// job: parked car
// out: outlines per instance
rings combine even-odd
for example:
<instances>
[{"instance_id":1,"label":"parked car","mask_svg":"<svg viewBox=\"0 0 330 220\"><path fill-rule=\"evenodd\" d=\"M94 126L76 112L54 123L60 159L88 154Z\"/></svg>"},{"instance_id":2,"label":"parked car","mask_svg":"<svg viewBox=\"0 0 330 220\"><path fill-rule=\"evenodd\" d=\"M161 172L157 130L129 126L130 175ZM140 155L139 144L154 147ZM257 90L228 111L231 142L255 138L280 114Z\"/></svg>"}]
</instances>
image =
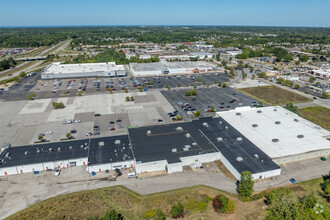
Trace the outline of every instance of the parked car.
<instances>
[{"instance_id":1,"label":"parked car","mask_svg":"<svg viewBox=\"0 0 330 220\"><path fill-rule=\"evenodd\" d=\"M97 113L93 115L96 117L101 116L101 114Z\"/></svg>"},{"instance_id":2,"label":"parked car","mask_svg":"<svg viewBox=\"0 0 330 220\"><path fill-rule=\"evenodd\" d=\"M61 169L57 169L55 172L55 176L59 176L61 172Z\"/></svg>"},{"instance_id":3,"label":"parked car","mask_svg":"<svg viewBox=\"0 0 330 220\"><path fill-rule=\"evenodd\" d=\"M117 176L121 176L122 174L122 173L117 167L115 170Z\"/></svg>"},{"instance_id":4,"label":"parked car","mask_svg":"<svg viewBox=\"0 0 330 220\"><path fill-rule=\"evenodd\" d=\"M92 133L90 132L85 135L87 136L92 136Z\"/></svg>"},{"instance_id":5,"label":"parked car","mask_svg":"<svg viewBox=\"0 0 330 220\"><path fill-rule=\"evenodd\" d=\"M73 129L69 132L72 133L77 133L77 130L75 129Z\"/></svg>"},{"instance_id":6,"label":"parked car","mask_svg":"<svg viewBox=\"0 0 330 220\"><path fill-rule=\"evenodd\" d=\"M97 131L92 134L94 135L100 135L100 132L97 132Z\"/></svg>"},{"instance_id":7,"label":"parked car","mask_svg":"<svg viewBox=\"0 0 330 220\"><path fill-rule=\"evenodd\" d=\"M80 123L82 121L80 120L74 120L74 123Z\"/></svg>"},{"instance_id":8,"label":"parked car","mask_svg":"<svg viewBox=\"0 0 330 220\"><path fill-rule=\"evenodd\" d=\"M53 132L52 131L48 131L44 133L47 135L53 134Z\"/></svg>"},{"instance_id":9,"label":"parked car","mask_svg":"<svg viewBox=\"0 0 330 220\"><path fill-rule=\"evenodd\" d=\"M295 182L296 184L296 181L293 177L292 179L291 177L290 182L294 184Z\"/></svg>"}]
</instances>

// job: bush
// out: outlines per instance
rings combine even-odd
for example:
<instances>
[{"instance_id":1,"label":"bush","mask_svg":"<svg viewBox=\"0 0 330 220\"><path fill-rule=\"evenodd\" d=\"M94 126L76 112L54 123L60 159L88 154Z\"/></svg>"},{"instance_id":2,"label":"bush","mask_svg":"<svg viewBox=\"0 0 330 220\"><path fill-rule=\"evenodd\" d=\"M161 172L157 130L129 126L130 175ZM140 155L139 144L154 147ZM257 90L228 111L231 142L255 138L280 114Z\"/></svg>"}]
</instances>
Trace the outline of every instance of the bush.
<instances>
[{"instance_id":1,"label":"bush","mask_svg":"<svg viewBox=\"0 0 330 220\"><path fill-rule=\"evenodd\" d=\"M197 96L197 91L196 90L192 90L191 93L192 96Z\"/></svg>"},{"instance_id":2,"label":"bush","mask_svg":"<svg viewBox=\"0 0 330 220\"><path fill-rule=\"evenodd\" d=\"M166 218L165 214L160 210L158 208L156 211L156 215L154 219L157 220L165 220Z\"/></svg>"},{"instance_id":3,"label":"bush","mask_svg":"<svg viewBox=\"0 0 330 220\"><path fill-rule=\"evenodd\" d=\"M145 218L149 218L147 219L152 218L156 215L156 212L153 210L150 210L146 211L146 213L142 216Z\"/></svg>"},{"instance_id":4,"label":"bush","mask_svg":"<svg viewBox=\"0 0 330 220\"><path fill-rule=\"evenodd\" d=\"M185 96L191 96L192 95L191 91L187 90L189 91L185 91Z\"/></svg>"},{"instance_id":5,"label":"bush","mask_svg":"<svg viewBox=\"0 0 330 220\"><path fill-rule=\"evenodd\" d=\"M134 98L132 97L130 97L130 101L134 101Z\"/></svg>"},{"instance_id":6,"label":"bush","mask_svg":"<svg viewBox=\"0 0 330 220\"><path fill-rule=\"evenodd\" d=\"M171 209L170 212L173 218L177 218L183 216L184 208L180 201L178 201L177 204L174 204Z\"/></svg>"},{"instance_id":7,"label":"bush","mask_svg":"<svg viewBox=\"0 0 330 220\"><path fill-rule=\"evenodd\" d=\"M53 107L54 108L56 109L63 108L65 107L63 102L54 102L52 103Z\"/></svg>"},{"instance_id":8,"label":"bush","mask_svg":"<svg viewBox=\"0 0 330 220\"><path fill-rule=\"evenodd\" d=\"M128 95L126 98L126 101L130 101L130 97Z\"/></svg>"},{"instance_id":9,"label":"bush","mask_svg":"<svg viewBox=\"0 0 330 220\"><path fill-rule=\"evenodd\" d=\"M33 93L29 95L27 95L27 99L32 100L37 96Z\"/></svg>"},{"instance_id":10,"label":"bush","mask_svg":"<svg viewBox=\"0 0 330 220\"><path fill-rule=\"evenodd\" d=\"M235 204L233 200L228 200L226 209L226 213L234 213L235 209Z\"/></svg>"},{"instance_id":11,"label":"bush","mask_svg":"<svg viewBox=\"0 0 330 220\"><path fill-rule=\"evenodd\" d=\"M217 195L213 200L213 207L216 212L221 213L227 213L228 202L229 201L224 195L220 194L221 195ZM234 205L232 201L230 205L231 206L229 210L228 209L228 213L232 213L235 208L235 203Z\"/></svg>"}]
</instances>

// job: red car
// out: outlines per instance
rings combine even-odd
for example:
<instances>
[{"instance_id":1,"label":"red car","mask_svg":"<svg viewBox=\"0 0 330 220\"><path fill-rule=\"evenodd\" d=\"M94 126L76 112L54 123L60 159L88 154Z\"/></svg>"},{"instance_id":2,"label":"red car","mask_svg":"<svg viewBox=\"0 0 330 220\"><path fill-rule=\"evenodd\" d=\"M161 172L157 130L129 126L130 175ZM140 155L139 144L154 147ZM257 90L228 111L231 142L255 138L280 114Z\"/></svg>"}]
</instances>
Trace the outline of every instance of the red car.
<instances>
[{"instance_id":1,"label":"red car","mask_svg":"<svg viewBox=\"0 0 330 220\"><path fill-rule=\"evenodd\" d=\"M110 129L111 131L116 130L115 128L112 128Z\"/></svg>"}]
</instances>

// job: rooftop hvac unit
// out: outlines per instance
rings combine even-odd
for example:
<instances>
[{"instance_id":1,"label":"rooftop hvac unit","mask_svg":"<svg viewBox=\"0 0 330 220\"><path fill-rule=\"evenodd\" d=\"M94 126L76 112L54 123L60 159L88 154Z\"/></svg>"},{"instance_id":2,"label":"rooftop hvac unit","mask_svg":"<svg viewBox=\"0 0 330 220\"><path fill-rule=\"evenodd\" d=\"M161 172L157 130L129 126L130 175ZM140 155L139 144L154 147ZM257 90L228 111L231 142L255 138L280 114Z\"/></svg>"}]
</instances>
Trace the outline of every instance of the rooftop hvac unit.
<instances>
[{"instance_id":1,"label":"rooftop hvac unit","mask_svg":"<svg viewBox=\"0 0 330 220\"><path fill-rule=\"evenodd\" d=\"M258 127L258 125L256 124L252 124L252 127Z\"/></svg>"},{"instance_id":2,"label":"rooftop hvac unit","mask_svg":"<svg viewBox=\"0 0 330 220\"><path fill-rule=\"evenodd\" d=\"M218 142L223 141L223 138L222 137L218 137L217 140Z\"/></svg>"},{"instance_id":3,"label":"rooftop hvac unit","mask_svg":"<svg viewBox=\"0 0 330 220\"><path fill-rule=\"evenodd\" d=\"M195 142L193 142L192 145L195 146L198 144Z\"/></svg>"},{"instance_id":4,"label":"rooftop hvac unit","mask_svg":"<svg viewBox=\"0 0 330 220\"><path fill-rule=\"evenodd\" d=\"M147 135L151 135L151 130L147 130Z\"/></svg>"},{"instance_id":5,"label":"rooftop hvac unit","mask_svg":"<svg viewBox=\"0 0 330 220\"><path fill-rule=\"evenodd\" d=\"M255 158L257 158L258 160L259 156L258 154L254 154Z\"/></svg>"},{"instance_id":6,"label":"rooftop hvac unit","mask_svg":"<svg viewBox=\"0 0 330 220\"><path fill-rule=\"evenodd\" d=\"M262 113L262 111L260 110L258 110L257 113Z\"/></svg>"},{"instance_id":7,"label":"rooftop hvac unit","mask_svg":"<svg viewBox=\"0 0 330 220\"><path fill-rule=\"evenodd\" d=\"M48 151L51 152L54 150L51 148L49 148Z\"/></svg>"},{"instance_id":8,"label":"rooftop hvac unit","mask_svg":"<svg viewBox=\"0 0 330 220\"><path fill-rule=\"evenodd\" d=\"M121 144L121 140L115 140L115 143L116 145Z\"/></svg>"},{"instance_id":9,"label":"rooftop hvac unit","mask_svg":"<svg viewBox=\"0 0 330 220\"><path fill-rule=\"evenodd\" d=\"M280 139L275 138L271 140L275 143L280 141L278 140Z\"/></svg>"},{"instance_id":10,"label":"rooftop hvac unit","mask_svg":"<svg viewBox=\"0 0 330 220\"><path fill-rule=\"evenodd\" d=\"M297 137L301 139L302 138L304 138L304 135L297 135Z\"/></svg>"},{"instance_id":11,"label":"rooftop hvac unit","mask_svg":"<svg viewBox=\"0 0 330 220\"><path fill-rule=\"evenodd\" d=\"M192 137L191 136L188 132L185 136L188 138Z\"/></svg>"},{"instance_id":12,"label":"rooftop hvac unit","mask_svg":"<svg viewBox=\"0 0 330 220\"><path fill-rule=\"evenodd\" d=\"M225 126L225 129L228 130L228 126Z\"/></svg>"},{"instance_id":13,"label":"rooftop hvac unit","mask_svg":"<svg viewBox=\"0 0 330 220\"><path fill-rule=\"evenodd\" d=\"M279 121L275 121L275 125L276 123L277 125L282 123Z\"/></svg>"},{"instance_id":14,"label":"rooftop hvac unit","mask_svg":"<svg viewBox=\"0 0 330 220\"><path fill-rule=\"evenodd\" d=\"M173 153L177 152L177 150L178 149L174 148L172 150Z\"/></svg>"},{"instance_id":15,"label":"rooftop hvac unit","mask_svg":"<svg viewBox=\"0 0 330 220\"><path fill-rule=\"evenodd\" d=\"M219 124L222 124L222 121L219 121Z\"/></svg>"},{"instance_id":16,"label":"rooftop hvac unit","mask_svg":"<svg viewBox=\"0 0 330 220\"><path fill-rule=\"evenodd\" d=\"M27 151L25 151L24 154L27 155L30 153Z\"/></svg>"},{"instance_id":17,"label":"rooftop hvac unit","mask_svg":"<svg viewBox=\"0 0 330 220\"><path fill-rule=\"evenodd\" d=\"M274 111L277 111L277 109L274 109Z\"/></svg>"},{"instance_id":18,"label":"rooftop hvac unit","mask_svg":"<svg viewBox=\"0 0 330 220\"><path fill-rule=\"evenodd\" d=\"M241 157L237 157L236 160L240 162L241 161L244 159Z\"/></svg>"},{"instance_id":19,"label":"rooftop hvac unit","mask_svg":"<svg viewBox=\"0 0 330 220\"><path fill-rule=\"evenodd\" d=\"M178 127L177 126L176 131L183 131L183 128L182 127Z\"/></svg>"},{"instance_id":20,"label":"rooftop hvac unit","mask_svg":"<svg viewBox=\"0 0 330 220\"><path fill-rule=\"evenodd\" d=\"M40 152L40 149L37 149L37 154L41 153Z\"/></svg>"},{"instance_id":21,"label":"rooftop hvac unit","mask_svg":"<svg viewBox=\"0 0 330 220\"><path fill-rule=\"evenodd\" d=\"M58 149L57 147L57 151L60 152L61 150L60 146Z\"/></svg>"},{"instance_id":22,"label":"rooftop hvac unit","mask_svg":"<svg viewBox=\"0 0 330 220\"><path fill-rule=\"evenodd\" d=\"M70 145L69 150L72 150L74 148L71 146Z\"/></svg>"},{"instance_id":23,"label":"rooftop hvac unit","mask_svg":"<svg viewBox=\"0 0 330 220\"><path fill-rule=\"evenodd\" d=\"M300 121L299 120L295 118L294 121L296 122Z\"/></svg>"},{"instance_id":24,"label":"rooftop hvac unit","mask_svg":"<svg viewBox=\"0 0 330 220\"><path fill-rule=\"evenodd\" d=\"M85 147L82 145L79 147L82 149Z\"/></svg>"},{"instance_id":25,"label":"rooftop hvac unit","mask_svg":"<svg viewBox=\"0 0 330 220\"><path fill-rule=\"evenodd\" d=\"M208 123L204 122L203 125L203 126L208 127Z\"/></svg>"},{"instance_id":26,"label":"rooftop hvac unit","mask_svg":"<svg viewBox=\"0 0 330 220\"><path fill-rule=\"evenodd\" d=\"M238 116L242 114L239 112L236 113L237 117Z\"/></svg>"},{"instance_id":27,"label":"rooftop hvac unit","mask_svg":"<svg viewBox=\"0 0 330 220\"><path fill-rule=\"evenodd\" d=\"M237 137L237 141L242 141L242 137Z\"/></svg>"}]
</instances>

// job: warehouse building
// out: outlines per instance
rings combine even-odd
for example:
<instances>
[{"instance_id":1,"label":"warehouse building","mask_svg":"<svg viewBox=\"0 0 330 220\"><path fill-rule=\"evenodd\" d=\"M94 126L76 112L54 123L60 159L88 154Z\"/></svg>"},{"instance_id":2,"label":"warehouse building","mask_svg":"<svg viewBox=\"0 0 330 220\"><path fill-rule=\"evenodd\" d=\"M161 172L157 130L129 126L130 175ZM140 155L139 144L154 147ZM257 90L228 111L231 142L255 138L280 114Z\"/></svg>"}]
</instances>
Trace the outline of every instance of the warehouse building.
<instances>
[{"instance_id":1,"label":"warehouse building","mask_svg":"<svg viewBox=\"0 0 330 220\"><path fill-rule=\"evenodd\" d=\"M134 167L134 160L130 146L129 139L127 135L122 135L120 136L115 136L95 139L91 139L90 145L90 149L88 159L88 170L91 174L91 172L100 172L108 170L112 170L126 168Z\"/></svg>"},{"instance_id":2,"label":"warehouse building","mask_svg":"<svg viewBox=\"0 0 330 220\"><path fill-rule=\"evenodd\" d=\"M165 60L157 63L130 63L130 68L134 76L152 76L156 75L173 74L183 74L188 73L186 74L198 73L215 71L217 70L215 65L205 62L199 61L193 62L189 61L181 62L166 62Z\"/></svg>"},{"instance_id":3,"label":"warehouse building","mask_svg":"<svg viewBox=\"0 0 330 220\"><path fill-rule=\"evenodd\" d=\"M139 173L159 171L165 171L169 173L179 172L183 170L183 166L189 166L193 168L201 167L203 163L211 162L220 159L233 175L238 179L240 178L240 173L246 170L250 170L254 179L261 179L279 175L281 171L280 167L274 163L271 159L223 119L219 118L203 118L189 122L158 126L154 126L129 129L129 135L136 162L136 172Z\"/></svg>"},{"instance_id":4,"label":"warehouse building","mask_svg":"<svg viewBox=\"0 0 330 220\"><path fill-rule=\"evenodd\" d=\"M61 64L60 62L56 62L51 64L42 72L41 77L43 79L57 79L74 78L78 78L101 77L118 77L127 76L126 71L123 65L118 65L114 62L102 63L95 63L73 64Z\"/></svg>"},{"instance_id":5,"label":"warehouse building","mask_svg":"<svg viewBox=\"0 0 330 220\"><path fill-rule=\"evenodd\" d=\"M7 148L1 153L0 160L0 176L10 175L23 173L27 173L37 171L44 171L49 169L64 168L68 167L77 166L87 165L88 159L88 140L81 140L77 141L63 142L43 144L23 146L17 147L11 147Z\"/></svg>"},{"instance_id":6,"label":"warehouse building","mask_svg":"<svg viewBox=\"0 0 330 220\"><path fill-rule=\"evenodd\" d=\"M278 164L282 164L320 157L330 155L330 132L311 122L300 117L296 114L279 106L257 108L245 107L241 107L230 111L217 113L220 117L228 122L260 149L269 156L272 160Z\"/></svg>"}]
</instances>

